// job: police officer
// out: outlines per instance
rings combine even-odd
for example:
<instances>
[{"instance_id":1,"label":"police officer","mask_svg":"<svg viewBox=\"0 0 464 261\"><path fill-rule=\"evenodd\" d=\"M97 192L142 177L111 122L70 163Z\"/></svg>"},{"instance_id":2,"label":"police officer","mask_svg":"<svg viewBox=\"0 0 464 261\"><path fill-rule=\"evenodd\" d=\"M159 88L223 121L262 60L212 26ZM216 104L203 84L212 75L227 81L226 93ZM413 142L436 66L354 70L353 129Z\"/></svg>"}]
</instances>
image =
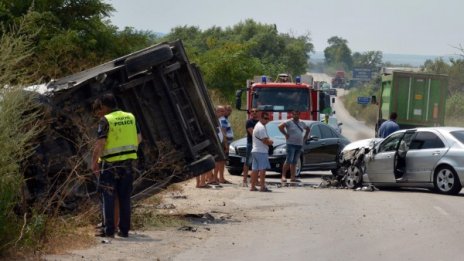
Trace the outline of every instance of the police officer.
<instances>
[{"instance_id":1,"label":"police officer","mask_svg":"<svg viewBox=\"0 0 464 261\"><path fill-rule=\"evenodd\" d=\"M137 157L137 148L142 138L134 116L130 113L122 111L117 108L116 100L112 94L106 94L95 101L96 106L99 115L104 115L100 120L98 127L98 137L94 149L92 159L92 169L95 175L99 176L100 186L103 196L103 210L105 227L104 236L109 237L114 237L115 232L114 215L114 207L115 197L119 198L119 214L120 216L118 237L128 237L128 232L130 228L131 208L130 199L132 191L132 184L133 180L132 171L132 163ZM99 159L101 159L101 171L100 168Z\"/></svg>"}]
</instances>

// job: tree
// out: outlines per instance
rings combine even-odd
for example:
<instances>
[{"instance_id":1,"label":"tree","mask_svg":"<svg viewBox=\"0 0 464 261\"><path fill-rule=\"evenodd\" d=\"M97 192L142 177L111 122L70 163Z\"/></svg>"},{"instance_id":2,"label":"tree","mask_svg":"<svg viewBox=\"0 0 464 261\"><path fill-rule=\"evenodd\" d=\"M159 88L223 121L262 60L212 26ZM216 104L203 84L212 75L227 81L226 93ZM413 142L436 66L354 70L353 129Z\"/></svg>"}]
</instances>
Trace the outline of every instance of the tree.
<instances>
[{"instance_id":1,"label":"tree","mask_svg":"<svg viewBox=\"0 0 464 261\"><path fill-rule=\"evenodd\" d=\"M162 39L166 41L177 39L184 39L184 43L189 54L190 59L198 64L203 73L206 84L209 88L218 89L227 97L232 97L236 89L243 88L245 80L257 75L266 75L275 76L279 73L285 72L295 75L305 73L308 68L309 53L313 51L313 45L310 41L309 35L295 37L288 34L279 34L275 25L269 25L258 23L252 20L252 18L224 30L219 27L212 27L202 32L198 27L186 26L173 28L170 33Z\"/></svg>"},{"instance_id":2,"label":"tree","mask_svg":"<svg viewBox=\"0 0 464 261\"><path fill-rule=\"evenodd\" d=\"M35 228L40 227L40 222L31 225L31 221L39 217L34 213L29 213L22 218L17 216L18 207L22 199L22 189L24 185L24 178L21 168L21 163L33 153L34 147L31 142L38 134L41 128L37 120L40 116L37 104L30 91L24 91L21 87L24 81L29 81L31 76L23 67L23 63L31 54L31 36L26 34L24 29L30 21L29 17L25 16L17 22L15 26L10 27L8 32L4 32L0 37L0 69L1 73L0 78L0 127L0 234L0 257L5 250L14 246L20 249L24 246L43 236L42 231Z\"/></svg>"},{"instance_id":3,"label":"tree","mask_svg":"<svg viewBox=\"0 0 464 261\"><path fill-rule=\"evenodd\" d=\"M448 74L448 73L450 69L450 65L445 62L442 57L439 57L434 60L428 59L425 61L422 67L422 70L429 73L442 74Z\"/></svg>"},{"instance_id":4,"label":"tree","mask_svg":"<svg viewBox=\"0 0 464 261\"><path fill-rule=\"evenodd\" d=\"M326 63L330 65L341 66L348 70L351 70L353 63L351 55L351 51L347 45L348 41L338 36L334 36L330 38L327 41L329 45L324 51L324 54Z\"/></svg>"},{"instance_id":5,"label":"tree","mask_svg":"<svg viewBox=\"0 0 464 261\"><path fill-rule=\"evenodd\" d=\"M263 70L262 65L258 59L248 55L248 48L251 48L245 44L239 43L227 43L220 47L211 50L205 53L200 56L198 62L204 75L205 81L208 88L220 90L224 97L232 97L236 90L244 87L245 80L259 73Z\"/></svg>"},{"instance_id":6,"label":"tree","mask_svg":"<svg viewBox=\"0 0 464 261\"><path fill-rule=\"evenodd\" d=\"M355 52L352 57L353 63L353 67L366 68L376 69L381 67L383 62L382 59L383 59L383 55L381 51L368 51L363 53Z\"/></svg>"},{"instance_id":7,"label":"tree","mask_svg":"<svg viewBox=\"0 0 464 261\"><path fill-rule=\"evenodd\" d=\"M9 31L23 15L29 14L31 22L24 29L27 33L34 35L33 42L33 53L24 64L31 72L36 72L44 81L80 71L130 52L136 48L145 47L153 43L154 35L146 32L140 32L127 28L120 32L106 20L114 9L110 4L105 3L101 0L81 0L77 1L61 0L0 0L0 21L3 26L0 30L2 34Z\"/></svg>"}]
</instances>

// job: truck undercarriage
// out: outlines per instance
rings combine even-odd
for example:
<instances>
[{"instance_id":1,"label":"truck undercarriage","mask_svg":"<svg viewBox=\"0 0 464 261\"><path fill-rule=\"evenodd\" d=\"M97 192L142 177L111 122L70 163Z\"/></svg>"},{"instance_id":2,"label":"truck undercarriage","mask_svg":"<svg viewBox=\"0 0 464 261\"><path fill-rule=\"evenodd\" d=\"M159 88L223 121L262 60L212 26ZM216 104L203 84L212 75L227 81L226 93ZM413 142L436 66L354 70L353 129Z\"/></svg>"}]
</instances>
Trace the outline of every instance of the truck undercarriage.
<instances>
[{"instance_id":1,"label":"truck undercarriage","mask_svg":"<svg viewBox=\"0 0 464 261\"><path fill-rule=\"evenodd\" d=\"M181 41L174 41L153 46L90 69L47 83L47 91L43 94L37 94L43 117L41 121L45 129L37 139L35 153L22 165L27 179L27 190L28 198L33 201L44 198L50 199L59 205L65 205L96 194L97 180L91 171L90 160L93 145L96 139L97 119L92 110L92 104L96 98L105 93L112 93L116 98L120 109L131 112L135 115L144 140L139 147L137 164L134 168L136 173L132 200L139 200L155 194L171 183L185 180L199 175L214 168L214 158L225 158L216 134L217 123L211 102L198 67L189 62Z\"/></svg>"}]
</instances>

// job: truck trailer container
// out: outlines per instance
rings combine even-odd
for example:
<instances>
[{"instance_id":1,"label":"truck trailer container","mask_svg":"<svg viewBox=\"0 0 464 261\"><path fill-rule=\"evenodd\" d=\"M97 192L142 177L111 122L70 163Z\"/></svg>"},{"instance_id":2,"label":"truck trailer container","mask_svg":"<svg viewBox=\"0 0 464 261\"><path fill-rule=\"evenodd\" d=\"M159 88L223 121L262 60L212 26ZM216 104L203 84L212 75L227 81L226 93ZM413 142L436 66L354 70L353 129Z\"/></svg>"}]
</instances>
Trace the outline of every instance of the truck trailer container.
<instances>
[{"instance_id":1,"label":"truck trailer container","mask_svg":"<svg viewBox=\"0 0 464 261\"><path fill-rule=\"evenodd\" d=\"M378 120L376 128L376 133L381 123L389 118L390 113L395 112L398 114L397 122L401 129L413 128L423 126L443 126L444 124L446 102L448 82L448 76L444 75L403 71L391 71L390 73L382 75L379 105L378 110Z\"/></svg>"}]
</instances>

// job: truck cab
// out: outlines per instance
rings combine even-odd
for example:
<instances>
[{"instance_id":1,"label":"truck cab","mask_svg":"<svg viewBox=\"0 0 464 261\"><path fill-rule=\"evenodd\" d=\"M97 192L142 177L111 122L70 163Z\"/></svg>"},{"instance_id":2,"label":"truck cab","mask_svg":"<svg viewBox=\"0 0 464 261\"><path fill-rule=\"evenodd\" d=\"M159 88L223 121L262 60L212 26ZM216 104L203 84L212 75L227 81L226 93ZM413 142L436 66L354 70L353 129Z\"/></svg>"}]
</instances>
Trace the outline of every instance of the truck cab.
<instances>
[{"instance_id":1,"label":"truck cab","mask_svg":"<svg viewBox=\"0 0 464 261\"><path fill-rule=\"evenodd\" d=\"M276 81L272 81L271 77L265 76L257 76L252 80L247 80L247 88L238 90L236 94L236 108L240 110L244 110L248 111L253 108L263 111L269 112L271 119L275 120L282 119L287 119L292 117L290 112L293 110L299 110L301 119L309 120L312 119L317 120L319 111L318 108L319 101L318 90L312 88L312 77L295 77L294 83L289 75L284 82L281 77L285 74L279 74ZM243 91L246 93L246 108L241 108Z\"/></svg>"}]
</instances>

